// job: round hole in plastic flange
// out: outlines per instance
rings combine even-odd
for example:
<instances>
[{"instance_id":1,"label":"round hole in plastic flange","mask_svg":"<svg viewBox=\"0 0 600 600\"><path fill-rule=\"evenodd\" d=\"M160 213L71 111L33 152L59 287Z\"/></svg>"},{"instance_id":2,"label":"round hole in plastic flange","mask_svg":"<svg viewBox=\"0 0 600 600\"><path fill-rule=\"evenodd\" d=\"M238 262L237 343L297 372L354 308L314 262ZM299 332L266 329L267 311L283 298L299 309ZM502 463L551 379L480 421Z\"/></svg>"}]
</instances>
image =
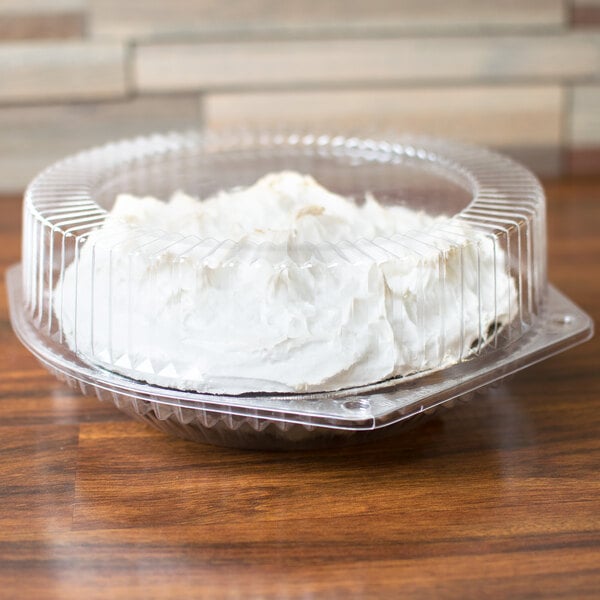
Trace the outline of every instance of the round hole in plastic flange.
<instances>
[{"instance_id":1,"label":"round hole in plastic flange","mask_svg":"<svg viewBox=\"0 0 600 600\"><path fill-rule=\"evenodd\" d=\"M554 314L551 318L551 322L555 325L571 325L574 321L574 317L569 314Z\"/></svg>"},{"instance_id":2,"label":"round hole in plastic flange","mask_svg":"<svg viewBox=\"0 0 600 600\"><path fill-rule=\"evenodd\" d=\"M361 411L363 412L368 410L371 408L371 404L369 400L364 398L359 398L361 399L356 399L348 400L342 403L342 405L346 410L353 411Z\"/></svg>"}]
</instances>

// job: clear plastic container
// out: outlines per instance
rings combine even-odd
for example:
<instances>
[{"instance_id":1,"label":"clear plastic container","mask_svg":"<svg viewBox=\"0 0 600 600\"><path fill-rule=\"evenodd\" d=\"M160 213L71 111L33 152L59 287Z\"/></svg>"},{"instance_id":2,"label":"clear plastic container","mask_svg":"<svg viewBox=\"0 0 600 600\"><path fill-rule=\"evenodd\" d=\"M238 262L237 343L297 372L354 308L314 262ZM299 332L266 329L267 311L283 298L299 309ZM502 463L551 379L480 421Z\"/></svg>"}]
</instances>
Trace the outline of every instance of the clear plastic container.
<instances>
[{"instance_id":1,"label":"clear plastic container","mask_svg":"<svg viewBox=\"0 0 600 600\"><path fill-rule=\"evenodd\" d=\"M59 377L166 431L191 439L241 447L284 449L354 441L393 431L393 426L477 389L592 335L591 319L546 283L545 194L533 174L509 159L483 149L432 139L385 136L366 138L290 132L224 132L159 135L111 144L65 159L40 174L27 189L24 205L23 262L8 274L13 326L25 345ZM329 191L349 199L351 215L366 222L342 235L332 232L330 208L308 206L295 217L310 216L289 235L264 235L263 228L237 235L199 235L191 222L161 227L127 223L110 214L119 193L168 199L177 190L205 199L217 193L251 185L266 174L284 170L308 174ZM369 194L383 206L369 206Z\"/></svg>"}]
</instances>

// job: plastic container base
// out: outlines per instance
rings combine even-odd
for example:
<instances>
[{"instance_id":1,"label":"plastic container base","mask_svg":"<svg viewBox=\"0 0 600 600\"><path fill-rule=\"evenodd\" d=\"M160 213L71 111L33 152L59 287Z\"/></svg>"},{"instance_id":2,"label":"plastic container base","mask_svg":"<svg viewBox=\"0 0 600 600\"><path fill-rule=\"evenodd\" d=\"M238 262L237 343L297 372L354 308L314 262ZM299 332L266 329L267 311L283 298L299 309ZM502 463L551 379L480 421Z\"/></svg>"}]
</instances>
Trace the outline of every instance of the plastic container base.
<instances>
[{"instance_id":1,"label":"plastic container base","mask_svg":"<svg viewBox=\"0 0 600 600\"><path fill-rule=\"evenodd\" d=\"M550 285L543 314L531 331L512 345L449 368L416 378L398 379L335 393L311 394L255 394L232 396L185 392L146 384L85 363L74 353L44 334L29 318L24 309L21 281L21 265L15 265L7 271L10 313L13 328L20 340L50 372L84 394L96 395L99 399L112 401L122 411L165 432L194 441L238 448L278 450L304 449L362 443L383 435L391 435L416 421L417 417L433 413L440 407L452 407L458 399L468 399L491 384L542 360L587 340L593 335L593 323L589 316Z\"/></svg>"}]
</instances>

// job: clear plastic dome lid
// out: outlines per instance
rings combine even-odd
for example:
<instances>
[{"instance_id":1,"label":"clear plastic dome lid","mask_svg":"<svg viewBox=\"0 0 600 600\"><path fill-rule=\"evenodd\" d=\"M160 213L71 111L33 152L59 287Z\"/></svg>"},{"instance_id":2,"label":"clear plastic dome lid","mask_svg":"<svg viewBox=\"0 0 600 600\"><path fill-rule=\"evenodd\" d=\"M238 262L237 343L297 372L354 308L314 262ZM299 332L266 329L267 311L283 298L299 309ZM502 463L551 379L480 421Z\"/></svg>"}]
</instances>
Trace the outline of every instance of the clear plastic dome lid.
<instances>
[{"instance_id":1,"label":"clear plastic dome lid","mask_svg":"<svg viewBox=\"0 0 600 600\"><path fill-rule=\"evenodd\" d=\"M222 394L269 393L319 393L386 385L469 361L517 341L533 326L547 296L544 192L533 175L509 159L482 149L425 138L365 138L295 133L228 133L155 136L112 144L71 157L44 171L27 189L24 211L23 288L27 311L38 329L87 363L147 383L175 389Z\"/></svg>"}]
</instances>

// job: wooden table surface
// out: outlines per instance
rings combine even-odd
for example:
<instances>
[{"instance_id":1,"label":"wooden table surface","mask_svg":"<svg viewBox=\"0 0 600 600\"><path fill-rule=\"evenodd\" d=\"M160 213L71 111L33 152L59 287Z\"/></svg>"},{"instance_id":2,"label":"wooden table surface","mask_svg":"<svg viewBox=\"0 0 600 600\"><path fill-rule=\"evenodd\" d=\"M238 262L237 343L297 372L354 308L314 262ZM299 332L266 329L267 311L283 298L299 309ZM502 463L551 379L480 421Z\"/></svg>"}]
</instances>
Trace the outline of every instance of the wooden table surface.
<instances>
[{"instance_id":1,"label":"wooden table surface","mask_svg":"<svg viewBox=\"0 0 600 600\"><path fill-rule=\"evenodd\" d=\"M359 447L288 453L249 452L199 445L170 437L130 420L111 405L77 395L49 376L16 340L8 320L4 281L0 293L0 598L340 598L532 598L537 597L600 598L600 337L528 369L486 395L448 411L396 437ZM548 182L549 208L550 273L552 281L598 321L600 317L600 180ZM20 200L5 197L0 214L0 259L2 270L19 260Z\"/></svg>"}]
</instances>

